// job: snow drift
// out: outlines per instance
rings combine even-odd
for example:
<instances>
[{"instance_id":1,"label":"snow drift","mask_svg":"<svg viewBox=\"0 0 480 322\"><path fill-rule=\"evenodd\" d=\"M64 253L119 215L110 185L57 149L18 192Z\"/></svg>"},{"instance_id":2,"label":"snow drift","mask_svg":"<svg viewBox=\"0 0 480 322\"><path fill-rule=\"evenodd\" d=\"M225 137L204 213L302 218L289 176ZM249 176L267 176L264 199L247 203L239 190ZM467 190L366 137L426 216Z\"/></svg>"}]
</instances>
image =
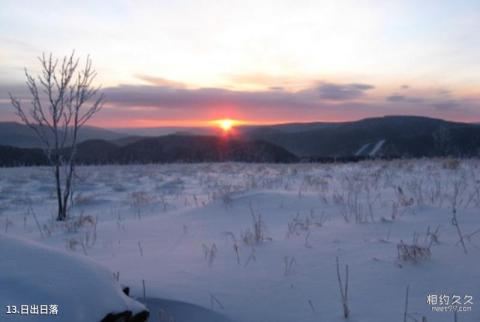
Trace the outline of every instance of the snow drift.
<instances>
[{"instance_id":1,"label":"snow drift","mask_svg":"<svg viewBox=\"0 0 480 322\"><path fill-rule=\"evenodd\" d=\"M129 311L134 315L147 310L144 306L124 294L120 286L109 271L88 258L84 258L57 250L26 240L13 238L0 233L0 252L2 259L0 263L0 302L3 312L2 321L20 321L25 322L47 320L76 322L93 321L100 321L110 313L118 313Z\"/></svg>"}]
</instances>

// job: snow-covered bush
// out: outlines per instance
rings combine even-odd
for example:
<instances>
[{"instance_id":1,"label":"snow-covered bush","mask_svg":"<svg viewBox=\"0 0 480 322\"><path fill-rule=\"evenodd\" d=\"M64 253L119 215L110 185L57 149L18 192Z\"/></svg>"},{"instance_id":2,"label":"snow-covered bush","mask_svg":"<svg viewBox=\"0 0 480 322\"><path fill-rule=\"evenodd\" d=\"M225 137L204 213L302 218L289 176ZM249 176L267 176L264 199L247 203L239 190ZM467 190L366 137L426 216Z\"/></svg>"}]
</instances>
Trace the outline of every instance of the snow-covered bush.
<instances>
[{"instance_id":1,"label":"snow-covered bush","mask_svg":"<svg viewBox=\"0 0 480 322\"><path fill-rule=\"evenodd\" d=\"M89 258L76 256L29 241L10 237L0 234L0 253L2 257L0 264L0 304L3 308L7 307L8 312L19 312L24 314L6 314L2 317L2 321L11 321L34 322L55 317L55 321L82 322L89 321L93 322L108 321L144 322L148 317L148 311L144 306L126 295L115 279L112 273Z\"/></svg>"}]
</instances>

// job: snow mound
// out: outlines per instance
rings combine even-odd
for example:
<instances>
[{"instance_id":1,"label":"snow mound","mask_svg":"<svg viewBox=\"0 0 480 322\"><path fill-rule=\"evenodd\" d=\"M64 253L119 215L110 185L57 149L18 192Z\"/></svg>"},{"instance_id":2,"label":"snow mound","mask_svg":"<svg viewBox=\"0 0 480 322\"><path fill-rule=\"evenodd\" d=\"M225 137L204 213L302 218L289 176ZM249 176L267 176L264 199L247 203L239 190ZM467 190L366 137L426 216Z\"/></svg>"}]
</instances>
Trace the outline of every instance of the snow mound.
<instances>
[{"instance_id":1,"label":"snow mound","mask_svg":"<svg viewBox=\"0 0 480 322\"><path fill-rule=\"evenodd\" d=\"M59 321L80 322L89 321L93 322L100 321L108 314L130 311L134 314L146 310L145 306L137 302L124 294L120 286L109 271L90 259L73 255L41 245L31 241L15 238L0 234L0 305L2 309L2 321ZM54 308L50 305L58 305L58 313L54 314Z\"/></svg>"}]
</instances>

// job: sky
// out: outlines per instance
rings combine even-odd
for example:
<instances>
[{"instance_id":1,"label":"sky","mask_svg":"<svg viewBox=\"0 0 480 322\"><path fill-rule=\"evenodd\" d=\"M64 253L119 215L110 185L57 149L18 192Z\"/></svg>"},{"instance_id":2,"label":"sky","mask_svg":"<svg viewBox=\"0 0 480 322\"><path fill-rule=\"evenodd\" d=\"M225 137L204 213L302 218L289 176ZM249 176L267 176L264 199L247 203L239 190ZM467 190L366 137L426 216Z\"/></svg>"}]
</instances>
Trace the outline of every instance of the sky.
<instances>
[{"instance_id":1,"label":"sky","mask_svg":"<svg viewBox=\"0 0 480 322\"><path fill-rule=\"evenodd\" d=\"M0 121L16 120L8 98L8 91L20 97L27 108L29 102L25 86L24 67L34 74L40 73L37 57L46 52L60 58L74 51L80 59L90 55L98 74L95 85L101 85L105 98L104 108L88 124L113 128L171 126L202 126L210 124L212 120L228 118L254 124L325 121L346 121L385 115L420 115L467 122L480 122L480 1L460 0L385 1L381 0L300 0L224 1L220 0L118 1L44 1L0 0Z\"/></svg>"}]
</instances>

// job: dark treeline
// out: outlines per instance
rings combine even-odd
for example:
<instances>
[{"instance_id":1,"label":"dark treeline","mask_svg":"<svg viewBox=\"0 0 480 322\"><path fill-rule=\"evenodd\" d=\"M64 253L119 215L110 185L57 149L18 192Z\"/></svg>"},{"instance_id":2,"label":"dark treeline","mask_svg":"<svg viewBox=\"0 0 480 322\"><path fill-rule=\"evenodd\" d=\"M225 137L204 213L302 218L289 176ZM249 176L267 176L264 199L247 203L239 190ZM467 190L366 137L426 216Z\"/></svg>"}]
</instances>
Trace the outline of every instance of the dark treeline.
<instances>
[{"instance_id":1,"label":"dark treeline","mask_svg":"<svg viewBox=\"0 0 480 322\"><path fill-rule=\"evenodd\" d=\"M196 162L224 162L228 161L245 162L257 162L280 163L298 162L299 158L286 150L273 144L262 141L246 141L207 136L193 136L171 135L162 137L144 139L124 146L119 146L106 140L92 140L81 143L77 147L77 164L90 165L113 164L144 164L151 163ZM0 146L0 167L48 165L48 161L41 149L18 148L7 146ZM65 153L70 152L66 149Z\"/></svg>"},{"instance_id":2,"label":"dark treeline","mask_svg":"<svg viewBox=\"0 0 480 322\"><path fill-rule=\"evenodd\" d=\"M347 153L345 149L341 149L334 154L326 155L320 153L316 156L304 156L300 157L280 146L263 140L245 140L230 138L210 136L176 135L142 138L127 143L119 144L114 141L98 140L91 140L80 143L77 147L77 164L86 165L166 163L183 162L187 163L202 162L254 162L277 163L306 162L331 163L357 162L365 160L378 159L416 158L431 157L444 157L467 158L478 157L479 148L477 136L470 136L458 138L454 137L453 143L440 146L432 144L429 149L420 149L409 142L408 149L399 149L402 145L398 143L398 139L386 142L379 153L373 156L367 154L355 155L356 148ZM22 148L0 145L0 167L48 165L48 161L41 149L35 148ZM423 145L422 137L416 137L416 144ZM65 148L64 152L67 156L70 150Z\"/></svg>"}]
</instances>

